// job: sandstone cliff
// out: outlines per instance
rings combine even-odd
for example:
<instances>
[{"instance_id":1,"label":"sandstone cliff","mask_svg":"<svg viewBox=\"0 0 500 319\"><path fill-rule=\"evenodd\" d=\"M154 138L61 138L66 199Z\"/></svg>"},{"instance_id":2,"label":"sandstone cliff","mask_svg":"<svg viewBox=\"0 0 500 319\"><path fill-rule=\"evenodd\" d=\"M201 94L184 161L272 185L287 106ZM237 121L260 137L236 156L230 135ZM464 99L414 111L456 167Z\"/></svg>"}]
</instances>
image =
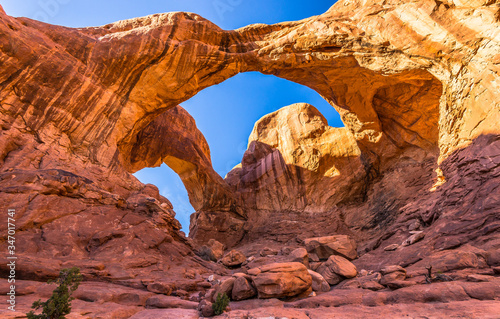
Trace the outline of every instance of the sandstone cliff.
<instances>
[{"instance_id":1,"label":"sandstone cliff","mask_svg":"<svg viewBox=\"0 0 500 319\"><path fill-rule=\"evenodd\" d=\"M497 124L500 110L496 90L498 38L497 6L492 3L475 3L473 8L463 4L428 1L413 3L396 1L380 4L349 1L338 3L323 15L295 23L280 24L284 29L277 33L272 30L261 41L255 42L259 47L257 57L262 72L273 74L308 86L316 90L338 110L346 127L355 139L364 171L351 181L348 198L353 204L343 203L339 208L343 194L330 189L332 196L318 211L332 211L352 229L377 230L383 235L386 226L396 220L404 207L411 207L416 198L434 198L429 190L436 190L449 178L439 166L451 155L470 145L479 136L489 136L494 140L498 133ZM287 154L296 150L292 145L284 152L271 137L269 145L275 149L274 159L269 158L266 166L260 165L250 168L247 161L253 157L244 158L242 165L228 176L227 182L233 186L247 209L258 208L246 215L261 216L259 222L242 223L238 220L227 223L231 215L213 223L224 214L197 212L198 223L193 223L192 235L203 240L216 229L223 229L218 239L228 238L226 243L235 243L256 224L266 226L254 238L278 228L278 222L284 218L293 222L311 220L309 215L288 218L291 212L303 211L311 203L304 199L304 188L315 189L316 182L292 184L301 179L294 176L263 176L257 184L249 185L244 183L274 166L280 169L286 164L293 165L293 160ZM263 198L266 192L252 192L266 182L270 190L275 186L275 197ZM262 136L280 129L280 123L258 126ZM249 153L267 154L271 151L255 143L249 146ZM260 26L250 26L238 31L248 34ZM330 232L336 232L342 226L336 224ZM287 194L279 196L282 184ZM276 225L267 223L268 218L276 220ZM316 169L302 169L306 175ZM321 214L316 214L318 222L324 219ZM366 231L359 234L366 241ZM444 195L449 184L440 190ZM340 179L351 178L348 173ZM318 157L329 156L328 151ZM275 205L269 211L269 202Z\"/></svg>"},{"instance_id":2,"label":"sandstone cliff","mask_svg":"<svg viewBox=\"0 0 500 319\"><path fill-rule=\"evenodd\" d=\"M489 269L499 262L487 257L499 249L500 101L498 90L500 65L499 10L496 1L373 1L347 0L338 2L325 14L304 20L273 25L253 25L228 32L195 14L176 12L122 21L101 27L74 29L50 25L24 18L11 18L0 7L0 198L5 208L16 209L20 279L43 279L54 276L60 268L69 265L81 266L87 279L106 280L153 292L173 290L179 294L203 288L205 274L227 272L219 265L208 263L195 256L191 245L180 232L171 205L154 186L141 184L130 174L146 166L169 165L182 177L196 211L192 218L191 233L196 243L215 237L230 246L262 242L280 244L313 236L347 233L358 240L360 257L354 264L377 271L386 263L413 267L417 273L426 265L451 255L466 256L468 261L458 260L459 267ZM270 114L257 123L241 165L224 180L212 170L208 146L189 114L177 106L203 89L245 71L258 71L291 80L317 90L341 115L346 129L329 128L314 107L298 105ZM425 232L423 240L408 246L399 245L415 230ZM399 244L396 253L383 250L388 244ZM5 223L0 248L6 251ZM132 304L145 306L141 293ZM119 289L117 294L131 296Z\"/></svg>"}]
</instances>

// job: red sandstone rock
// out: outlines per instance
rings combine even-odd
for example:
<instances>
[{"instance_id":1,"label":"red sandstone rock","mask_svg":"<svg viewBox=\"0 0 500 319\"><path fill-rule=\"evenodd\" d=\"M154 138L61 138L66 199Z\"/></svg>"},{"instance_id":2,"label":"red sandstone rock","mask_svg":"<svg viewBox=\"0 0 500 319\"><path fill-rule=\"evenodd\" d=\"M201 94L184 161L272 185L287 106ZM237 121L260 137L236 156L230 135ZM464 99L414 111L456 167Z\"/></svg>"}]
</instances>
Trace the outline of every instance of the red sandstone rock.
<instances>
[{"instance_id":1,"label":"red sandstone rock","mask_svg":"<svg viewBox=\"0 0 500 319\"><path fill-rule=\"evenodd\" d=\"M422 232L418 232L412 235L404 241L401 245L404 246L408 246L413 244L421 240L425 237L425 234Z\"/></svg>"},{"instance_id":2,"label":"red sandstone rock","mask_svg":"<svg viewBox=\"0 0 500 319\"><path fill-rule=\"evenodd\" d=\"M476 268L480 266L480 261L475 253L459 250L454 250L452 251L446 251L434 253L432 256L425 259L415 264L413 268L420 266L428 265L432 265L433 272L446 272L451 270L467 268Z\"/></svg>"},{"instance_id":3,"label":"red sandstone rock","mask_svg":"<svg viewBox=\"0 0 500 319\"><path fill-rule=\"evenodd\" d=\"M479 275L473 274L467 276L467 281L476 282L487 282L492 281L496 278L495 277L486 275Z\"/></svg>"},{"instance_id":4,"label":"red sandstone rock","mask_svg":"<svg viewBox=\"0 0 500 319\"><path fill-rule=\"evenodd\" d=\"M392 244L387 246L383 249L386 251L392 251L396 250L399 246L398 244Z\"/></svg>"},{"instance_id":5,"label":"red sandstone rock","mask_svg":"<svg viewBox=\"0 0 500 319\"><path fill-rule=\"evenodd\" d=\"M246 261L246 257L240 251L236 250L232 250L226 254L222 259L221 262L227 267L235 267L239 266L244 262Z\"/></svg>"},{"instance_id":6,"label":"red sandstone rock","mask_svg":"<svg viewBox=\"0 0 500 319\"><path fill-rule=\"evenodd\" d=\"M487 262L489 266L499 266L500 264L500 249L490 249L492 250L488 251Z\"/></svg>"},{"instance_id":7,"label":"red sandstone rock","mask_svg":"<svg viewBox=\"0 0 500 319\"><path fill-rule=\"evenodd\" d=\"M401 273L405 275L406 277L406 270L402 267L398 265L388 265L390 266L386 266L380 270L382 275L387 275L393 273Z\"/></svg>"},{"instance_id":8,"label":"red sandstone rock","mask_svg":"<svg viewBox=\"0 0 500 319\"><path fill-rule=\"evenodd\" d=\"M310 270L308 270L308 272L311 276L312 280L312 289L315 291L325 292L330 290L330 286L329 284L322 275L314 271Z\"/></svg>"},{"instance_id":9,"label":"red sandstone rock","mask_svg":"<svg viewBox=\"0 0 500 319\"><path fill-rule=\"evenodd\" d=\"M172 293L173 287L171 286L175 286L171 283L155 282L154 282L147 285L147 290L152 292L157 293L168 295L169 295Z\"/></svg>"},{"instance_id":10,"label":"red sandstone rock","mask_svg":"<svg viewBox=\"0 0 500 319\"><path fill-rule=\"evenodd\" d=\"M300 263L295 262L293 263L277 263L264 266L257 269L249 270L249 274L254 276L253 281L258 293L258 297L263 299L270 298L275 298L290 297L298 295L309 289L312 284L312 280L305 266Z\"/></svg>"},{"instance_id":11,"label":"red sandstone rock","mask_svg":"<svg viewBox=\"0 0 500 319\"><path fill-rule=\"evenodd\" d=\"M336 274L325 262L318 266L318 268L314 271L316 271L331 285L336 285L342 281L343 279L340 275Z\"/></svg>"},{"instance_id":12,"label":"red sandstone rock","mask_svg":"<svg viewBox=\"0 0 500 319\"><path fill-rule=\"evenodd\" d=\"M0 198L4 206L17 209L19 276L39 280L54 277L62 267L79 266L88 279L105 280L145 290L145 281L182 284L182 290L199 289L196 280L181 282L186 268L224 274L222 267L201 261L180 232L171 204L155 187L140 184L130 173L146 166L156 166L165 162L181 175L196 209L190 231L198 244L212 237L232 245L263 240L283 242L342 233L355 238L363 255L353 262L361 268L378 271L383 265L398 264L418 273L430 264L435 271L476 270L499 263L480 252L498 250L499 165L498 52L498 7L492 1L409 1L383 2L341 1L321 16L272 26L256 25L226 32L193 13L170 13L129 20L95 28L70 29L21 18L11 18L0 8L0 98L2 102L0 146ZM244 71L261 71L306 85L324 96L340 113L347 128L331 129L312 107L299 104L260 120L241 165L224 181L211 168L208 148L190 116L177 105L200 90ZM478 283L414 286L397 290L390 300L404 304L415 302L459 302L476 295L480 299L496 298L495 282L481 290ZM80 299L78 309L89 308L95 316L158 317L159 311L137 312L144 299L139 292L128 292L98 307ZM416 219L426 238L392 252L382 250L389 244L403 242ZM494 307L485 312L474 308L480 318L499 311ZM35 296L19 296L26 306ZM460 250L467 243L479 251ZM385 291L372 300L383 302ZM243 214L241 202L252 208Z\"/></svg>"},{"instance_id":13,"label":"red sandstone rock","mask_svg":"<svg viewBox=\"0 0 500 319\"><path fill-rule=\"evenodd\" d=\"M375 281L363 281L361 284L361 288L376 291L384 289L384 286L379 283Z\"/></svg>"},{"instance_id":14,"label":"red sandstone rock","mask_svg":"<svg viewBox=\"0 0 500 319\"><path fill-rule=\"evenodd\" d=\"M176 297L164 296L155 296L149 298L146 302L146 306L149 308L171 308L192 309L197 309L198 305L198 302L187 301Z\"/></svg>"},{"instance_id":15,"label":"red sandstone rock","mask_svg":"<svg viewBox=\"0 0 500 319\"><path fill-rule=\"evenodd\" d=\"M350 262L346 259L340 256L333 256L335 255L329 257L327 261L321 266L323 267L318 268L318 272L324 276L323 273L327 273L331 272L338 275L343 277L350 278L356 277L357 273L358 273L356 267Z\"/></svg>"},{"instance_id":16,"label":"red sandstone rock","mask_svg":"<svg viewBox=\"0 0 500 319\"><path fill-rule=\"evenodd\" d=\"M308 268L309 268L309 256L306 249L302 248L297 248L291 252L288 258L290 262L299 262L303 264Z\"/></svg>"},{"instance_id":17,"label":"red sandstone rock","mask_svg":"<svg viewBox=\"0 0 500 319\"><path fill-rule=\"evenodd\" d=\"M243 156L242 163L230 172L225 179L248 209L261 210L284 210L284 209L315 212L325 210L326 206L335 204L355 192L360 184L353 180L362 179L365 173L359 155L359 150L351 134L344 128L329 127L325 118L316 108L307 104L293 104L265 116L256 123L249 139L249 147ZM280 189L274 186L280 182ZM350 188L345 187L349 184Z\"/></svg>"},{"instance_id":18,"label":"red sandstone rock","mask_svg":"<svg viewBox=\"0 0 500 319\"><path fill-rule=\"evenodd\" d=\"M247 278L243 277L239 277L235 279L234 285L232 291L232 300L238 301L248 299L253 297L257 295L257 291L256 290L252 285Z\"/></svg>"},{"instance_id":19,"label":"red sandstone rock","mask_svg":"<svg viewBox=\"0 0 500 319\"><path fill-rule=\"evenodd\" d=\"M400 266L396 265L386 266L386 267L382 268L381 272L383 276L380 280L380 284L387 286L392 289L397 289L409 286L415 284L411 282L405 282L407 275L406 270Z\"/></svg>"},{"instance_id":20,"label":"red sandstone rock","mask_svg":"<svg viewBox=\"0 0 500 319\"><path fill-rule=\"evenodd\" d=\"M207 244L200 247L199 252L200 255L203 259L208 260L217 261L223 257L224 251L224 245L221 243L213 239L210 239Z\"/></svg>"},{"instance_id":21,"label":"red sandstone rock","mask_svg":"<svg viewBox=\"0 0 500 319\"><path fill-rule=\"evenodd\" d=\"M212 298L212 299L214 303L219 294L226 294L230 299L232 295L232 292L236 278L232 277L227 279L226 279L216 288Z\"/></svg>"},{"instance_id":22,"label":"red sandstone rock","mask_svg":"<svg viewBox=\"0 0 500 319\"><path fill-rule=\"evenodd\" d=\"M206 300L202 300L199 304L197 309L203 317L211 317L215 315L215 312L212 305L213 305L212 302Z\"/></svg>"},{"instance_id":23,"label":"red sandstone rock","mask_svg":"<svg viewBox=\"0 0 500 319\"><path fill-rule=\"evenodd\" d=\"M190 319L200 319L198 311L194 310L180 309L152 309L148 310L144 310L137 313L130 317L132 319L152 319L167 318Z\"/></svg>"},{"instance_id":24,"label":"red sandstone rock","mask_svg":"<svg viewBox=\"0 0 500 319\"><path fill-rule=\"evenodd\" d=\"M328 259L332 255L339 255L352 260L357 257L357 246L355 241L348 236L342 235L337 235L333 236L324 237L316 238L309 238L304 241L308 252L315 253L319 258L324 260Z\"/></svg>"},{"instance_id":25,"label":"red sandstone rock","mask_svg":"<svg viewBox=\"0 0 500 319\"><path fill-rule=\"evenodd\" d=\"M377 272L369 275L361 275L361 271L359 276L349 280L344 281L335 288L347 289L356 288L360 288L372 290L377 291L385 288L384 286L380 285L380 283L382 276L381 274Z\"/></svg>"},{"instance_id":26,"label":"red sandstone rock","mask_svg":"<svg viewBox=\"0 0 500 319\"><path fill-rule=\"evenodd\" d=\"M263 249L259 253L261 257L272 256L277 255L278 253L278 251L267 247Z\"/></svg>"}]
</instances>

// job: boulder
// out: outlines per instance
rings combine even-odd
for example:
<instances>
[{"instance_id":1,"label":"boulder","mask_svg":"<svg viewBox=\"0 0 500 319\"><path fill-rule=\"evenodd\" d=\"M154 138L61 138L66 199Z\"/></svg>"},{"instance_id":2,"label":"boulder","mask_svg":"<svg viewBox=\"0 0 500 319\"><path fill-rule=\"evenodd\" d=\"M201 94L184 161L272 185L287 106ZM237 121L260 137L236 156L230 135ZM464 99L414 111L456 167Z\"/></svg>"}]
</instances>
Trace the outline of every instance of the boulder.
<instances>
[{"instance_id":1,"label":"boulder","mask_svg":"<svg viewBox=\"0 0 500 319\"><path fill-rule=\"evenodd\" d=\"M238 301L248 299L254 297L257 293L256 289L255 289L249 281L243 276L239 276L241 277L237 277L234 283L232 291L232 300Z\"/></svg>"},{"instance_id":2,"label":"boulder","mask_svg":"<svg viewBox=\"0 0 500 319\"><path fill-rule=\"evenodd\" d=\"M306 268L303 264L295 262L289 263L275 263L252 269L247 272L254 276L253 281L258 293L258 298L262 299L273 298L279 298L296 296L308 290L312 285L312 279Z\"/></svg>"},{"instance_id":3,"label":"boulder","mask_svg":"<svg viewBox=\"0 0 500 319\"><path fill-rule=\"evenodd\" d=\"M320 262L320 259L317 254L313 253L308 252L310 253L308 253L310 261L315 262Z\"/></svg>"},{"instance_id":4,"label":"boulder","mask_svg":"<svg viewBox=\"0 0 500 319\"><path fill-rule=\"evenodd\" d=\"M411 231L418 231L422 226L422 224L420 220L416 219L411 221L410 222L408 226L408 230Z\"/></svg>"},{"instance_id":5,"label":"boulder","mask_svg":"<svg viewBox=\"0 0 500 319\"><path fill-rule=\"evenodd\" d=\"M313 238L309 238L304 241L306 248L309 253L313 253L317 255L319 259L324 260L328 259L332 255L338 255L346 258L350 260L357 258L357 246L356 242L346 235L336 235L332 236L320 237Z\"/></svg>"},{"instance_id":6,"label":"boulder","mask_svg":"<svg viewBox=\"0 0 500 319\"><path fill-rule=\"evenodd\" d=\"M214 310L212 306L212 302L208 300L202 300L199 304L197 308L197 309L203 317L211 317L215 315L215 314Z\"/></svg>"},{"instance_id":7,"label":"boulder","mask_svg":"<svg viewBox=\"0 0 500 319\"><path fill-rule=\"evenodd\" d=\"M492 267L496 266L500 266L500 249L492 249L487 251L487 264Z\"/></svg>"},{"instance_id":8,"label":"boulder","mask_svg":"<svg viewBox=\"0 0 500 319\"><path fill-rule=\"evenodd\" d=\"M232 274L232 277L237 278L242 277L246 278L250 283L252 279L252 278L253 277L248 274L240 272Z\"/></svg>"},{"instance_id":9,"label":"boulder","mask_svg":"<svg viewBox=\"0 0 500 319\"><path fill-rule=\"evenodd\" d=\"M231 298L233 287L236 280L236 278L232 277L225 280L221 283L219 287L216 288L213 299L215 300L219 294L225 294L229 297Z\"/></svg>"},{"instance_id":10,"label":"boulder","mask_svg":"<svg viewBox=\"0 0 500 319\"><path fill-rule=\"evenodd\" d=\"M297 248L290 253L288 258L290 262L298 262L303 263L308 269L309 267L309 256L306 249L304 248Z\"/></svg>"},{"instance_id":11,"label":"boulder","mask_svg":"<svg viewBox=\"0 0 500 319\"><path fill-rule=\"evenodd\" d=\"M421 231L417 231L419 232L416 232L408 238L402 243L402 246L407 246L412 245L421 240L425 237L425 234Z\"/></svg>"},{"instance_id":12,"label":"boulder","mask_svg":"<svg viewBox=\"0 0 500 319\"><path fill-rule=\"evenodd\" d=\"M207 244L200 247L199 252L200 257L206 260L217 261L222 258L224 251L224 245L216 240L214 239L210 239Z\"/></svg>"},{"instance_id":13,"label":"boulder","mask_svg":"<svg viewBox=\"0 0 500 319\"><path fill-rule=\"evenodd\" d=\"M241 265L242 263L246 261L246 258L244 254L237 250L232 250L224 256L221 261L226 267L237 267Z\"/></svg>"},{"instance_id":14,"label":"boulder","mask_svg":"<svg viewBox=\"0 0 500 319\"><path fill-rule=\"evenodd\" d=\"M318 271L316 270L325 262L311 262L309 263L310 267L309 268L314 271Z\"/></svg>"},{"instance_id":15,"label":"boulder","mask_svg":"<svg viewBox=\"0 0 500 319\"><path fill-rule=\"evenodd\" d=\"M322 275L314 271L310 270L308 270L308 272L311 276L312 280L312 289L315 291L326 292L330 290L330 286L329 284Z\"/></svg>"},{"instance_id":16,"label":"boulder","mask_svg":"<svg viewBox=\"0 0 500 319\"><path fill-rule=\"evenodd\" d=\"M402 267L398 265L391 265L384 267L381 271L383 276L380 280L380 284L387 286L393 289L397 289L410 285L412 284L404 282L407 276L406 270Z\"/></svg>"},{"instance_id":17,"label":"boulder","mask_svg":"<svg viewBox=\"0 0 500 319\"><path fill-rule=\"evenodd\" d=\"M319 268L318 266L317 272L327 281L329 285L336 285L340 283L344 278L343 278L339 275L333 272L330 268L326 266L326 263L323 263Z\"/></svg>"},{"instance_id":18,"label":"boulder","mask_svg":"<svg viewBox=\"0 0 500 319\"><path fill-rule=\"evenodd\" d=\"M367 270L363 269L362 268L359 272L359 276L367 276L369 273Z\"/></svg>"},{"instance_id":19,"label":"boulder","mask_svg":"<svg viewBox=\"0 0 500 319\"><path fill-rule=\"evenodd\" d=\"M381 273L377 272L376 272L368 274L368 272L365 276L357 277L355 280L359 282L360 286L360 288L367 289L375 291L380 290L385 288L384 286L380 284L380 281L382 277Z\"/></svg>"},{"instance_id":20,"label":"boulder","mask_svg":"<svg viewBox=\"0 0 500 319\"><path fill-rule=\"evenodd\" d=\"M204 299L211 302L214 302L216 298L216 291L220 286L221 285L217 285L212 288L208 290L207 291L205 294Z\"/></svg>"},{"instance_id":21,"label":"boulder","mask_svg":"<svg viewBox=\"0 0 500 319\"><path fill-rule=\"evenodd\" d=\"M351 263L350 261L343 257L339 256L330 256L326 262L319 267L317 272L321 274L328 281L327 277L333 277L329 274L335 274L347 278L353 278L357 276L357 271L356 266ZM330 285L331 284L329 280Z\"/></svg>"}]
</instances>

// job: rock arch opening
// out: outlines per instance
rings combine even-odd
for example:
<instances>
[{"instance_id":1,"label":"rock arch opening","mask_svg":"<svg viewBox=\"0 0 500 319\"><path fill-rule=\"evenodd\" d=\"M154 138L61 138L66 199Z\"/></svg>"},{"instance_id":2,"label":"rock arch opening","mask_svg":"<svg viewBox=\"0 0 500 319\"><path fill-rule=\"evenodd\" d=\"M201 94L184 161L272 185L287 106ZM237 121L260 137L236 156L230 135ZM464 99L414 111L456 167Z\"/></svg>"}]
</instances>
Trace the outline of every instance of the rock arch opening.
<instances>
[{"instance_id":1,"label":"rock arch opening","mask_svg":"<svg viewBox=\"0 0 500 319\"><path fill-rule=\"evenodd\" d=\"M451 87L443 89L441 82L446 83L442 64L433 58L413 55L396 35L404 30L371 29L363 21L361 29L351 22L352 12L332 9L323 15L300 21L269 26L255 25L228 32L195 14L178 12L157 15L111 24L104 27L72 30L80 35L82 41L67 42L68 30L60 27L49 28L35 21L8 19L15 28L31 30L26 39L38 44L42 30L49 42L35 46L29 55L19 55L19 61L27 63L36 56L41 62L36 68L43 83L54 83L54 86L30 85L21 82L12 68L6 69L4 77L13 79L2 92L1 97L6 104L20 106L10 108L9 123L17 121L39 136L54 136L53 127L75 154L92 163L113 169L112 175L121 177L145 167L156 166L166 161L179 174L192 194L194 210L213 213L222 212L236 220L223 224L230 229L248 217L234 192L212 168L206 148L196 134L185 129L194 123L177 106L206 88L220 83L240 73L256 71L286 79L313 89L336 107L361 153L361 164L371 179L389 167L393 159L403 155L415 159L440 156L438 148L452 150L461 140L467 130L449 116ZM170 130L175 130L183 142L167 143ZM447 141L439 138L455 127L458 131ZM459 113L467 107L462 103L453 107L453 113ZM128 190L120 185L116 189L126 195ZM479 128L486 124L478 117L476 123ZM60 52L54 56L47 54L55 48ZM376 15L362 15L368 19L378 19ZM15 31L7 28L6 35ZM8 54L19 54L9 49ZM210 167L201 170L196 167Z\"/></svg>"},{"instance_id":2,"label":"rock arch opening","mask_svg":"<svg viewBox=\"0 0 500 319\"><path fill-rule=\"evenodd\" d=\"M180 183L179 175L190 190L191 202L203 202L208 190L193 190L202 184L213 183L224 185L219 177L225 177L235 166L241 162L248 145L248 140L255 123L264 116L286 106L298 102L310 104L320 110L330 127L343 127L339 113L315 91L302 85L273 76L254 72L240 74L218 85L205 89L186 102L182 103L182 107L177 107L162 114L145 129L139 135L130 157L133 170L145 166L135 174L142 182L156 185L162 194L171 201L185 232L189 229L189 215L198 210L207 208L207 206L191 205L184 184ZM205 178L199 176L203 166L212 168ZM163 137L153 144L144 144L144 141L152 139L159 135ZM217 202L218 210L222 203ZM166 129L160 128L166 124Z\"/></svg>"},{"instance_id":3,"label":"rock arch opening","mask_svg":"<svg viewBox=\"0 0 500 319\"><path fill-rule=\"evenodd\" d=\"M190 233L199 238L221 236L223 241L238 242L247 230L247 220L256 217L255 211L266 212L330 212L336 205L368 197L370 182L382 176L384 171L390 169L393 162L404 156L418 162L431 160L425 168L426 172L435 168L439 154L438 145L439 104L442 93L441 82L426 71L417 70L388 74L369 70L358 65L349 71L313 68L309 71L309 77L304 77L303 71L279 70L273 74L307 86L319 92L341 115L346 127L324 133L329 124L324 120L319 120L320 125L309 129L322 131L312 141L295 143L293 130L300 131L304 128L292 128L294 119L301 123L300 117L323 117L308 107L297 107L290 116L289 110L275 112L273 126L264 129L273 131L280 143L269 139L269 132L263 134L254 128L248 149L242 160L242 166L234 168L225 181L213 168L210 150L207 142L190 115L182 107L176 107L160 115L138 134L130 156L131 163L137 167L156 166L165 162L180 176L188 190L194 212ZM363 227L375 227L380 220L389 221L400 207L388 204L381 198L371 203L374 213L370 220L363 222ZM320 72L328 73L328 80L313 75ZM268 185L263 185L260 179L267 174ZM350 219L355 222L356 211ZM322 146L310 146L320 142ZM272 149L277 149L278 153L274 155ZM248 160L247 152L253 159Z\"/></svg>"}]
</instances>

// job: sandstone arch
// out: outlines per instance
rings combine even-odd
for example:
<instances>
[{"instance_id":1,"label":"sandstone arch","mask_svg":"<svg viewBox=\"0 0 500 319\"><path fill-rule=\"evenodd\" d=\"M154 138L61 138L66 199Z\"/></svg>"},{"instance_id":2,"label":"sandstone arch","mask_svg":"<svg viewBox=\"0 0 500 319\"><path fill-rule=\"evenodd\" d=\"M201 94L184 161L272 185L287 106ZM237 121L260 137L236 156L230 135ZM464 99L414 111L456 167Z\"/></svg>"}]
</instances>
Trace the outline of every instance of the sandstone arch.
<instances>
[{"instance_id":1,"label":"sandstone arch","mask_svg":"<svg viewBox=\"0 0 500 319\"><path fill-rule=\"evenodd\" d=\"M108 165L123 157L139 132L159 114L187 99L203 88L220 82L240 72L255 70L285 78L313 88L339 109L347 126L354 132L359 142L372 152L377 153L405 144L431 150L438 143L435 132L438 103L441 109L448 102L439 100L442 83L448 81L443 73L449 66L437 61L435 51L425 56L403 50L399 33L404 32L399 24L388 25L381 33L373 24L380 16L370 14L377 11L377 5L353 15L345 11L349 6L341 9L333 9L323 15L303 21L271 26L251 26L234 31L224 31L197 15L181 13L164 14L120 22L100 28L89 28L76 30L46 25L25 19L16 20L5 17L16 31L6 27L6 35L23 29L24 37L17 40L16 46L27 50L23 56L11 56L3 73L4 78L2 100L6 103L19 103L22 107L14 111L13 118L24 112L26 121L36 130L41 130L53 123L69 134L75 147L95 161ZM34 58L38 61L30 76L54 84L33 89L17 81L15 58L18 65L29 65ZM393 114L401 123L388 118L383 109L388 106L397 113L401 104L417 103L422 110L406 119L402 113ZM428 11L437 6L432 2L408 5L407 10ZM452 150L458 139L452 141L440 140L442 150ZM352 15L363 22L347 24L342 18ZM476 133L483 126L487 127L484 116L477 119ZM40 44L36 50L26 48L30 41ZM412 31L407 36L415 42L421 38ZM387 10L386 19L392 19L394 12ZM79 41L64 41L74 34ZM4 47L7 56L12 53L12 47ZM415 101L404 100L406 95L412 96ZM328 26L323 21L338 21ZM56 48L57 54L52 54L51 48ZM431 45L433 39L424 39ZM51 72L44 72L55 67Z\"/></svg>"},{"instance_id":2,"label":"sandstone arch","mask_svg":"<svg viewBox=\"0 0 500 319\"><path fill-rule=\"evenodd\" d=\"M182 107L178 106L163 113L145 127L136 137L136 142L130 149L126 164L128 169L134 172L146 167L156 167L165 163L180 176L189 194L191 203L196 211L201 210L231 211L244 218L244 211L236 203L232 192L219 175L215 171L212 166L209 147L202 133L197 129L194 119Z\"/></svg>"},{"instance_id":3,"label":"sandstone arch","mask_svg":"<svg viewBox=\"0 0 500 319\"><path fill-rule=\"evenodd\" d=\"M170 13L123 21L101 27L74 29L49 25L28 19L9 17L0 9L0 79L2 171L20 169L32 171L24 181L36 189L44 178L36 177L39 170L65 169L82 175L76 182L65 174L55 174L66 182L63 187L52 190L51 177L44 180L47 194L89 199L101 205L114 205L121 210L125 202L137 204L134 196L151 194L165 209L154 206L152 210L166 218L169 232L175 235L177 229L166 200L143 186L128 173L147 165L156 165L158 154L147 154L142 158L135 152L139 146L159 142L147 131L164 132L164 111L172 109L204 88L221 82L241 72L254 71L275 75L313 88L335 106L374 170L396 169L391 164L402 154L417 161L427 158L433 168L448 157L461 158L457 152L471 143L478 148L493 144L498 133L499 101L497 82L499 69L498 9L493 2L480 1L465 5L457 0L451 5L438 1L409 2L394 0L377 3L358 0L339 1L325 14L300 21L271 25L254 25L232 31L224 31L198 15L187 13ZM214 210L215 202L234 213L232 200L223 183L207 169L200 175L215 180L216 193L223 197L220 202L207 197L206 190L193 190L198 207ZM171 161L181 175L193 169L192 162L201 167L209 163L202 156L191 161L174 154L181 164L161 153L162 160ZM383 213L396 196L382 188L380 216L373 222L365 223L369 229L378 227L378 221L391 220ZM5 189L22 191L27 188L9 184L14 173L5 173ZM461 170L446 162L445 176ZM25 195L16 205L27 206L33 199ZM489 165L494 162L486 150L482 156ZM433 205L424 215L435 216L436 212ZM429 197L425 183L418 187ZM362 212L351 215L363 220ZM481 135L493 136L476 142ZM151 205L141 197L143 206ZM80 187L91 193L79 193ZM455 179L453 185L463 185ZM206 153L201 147L198 155ZM430 223L435 219L424 217ZM409 215L418 213L406 210Z\"/></svg>"}]
</instances>

